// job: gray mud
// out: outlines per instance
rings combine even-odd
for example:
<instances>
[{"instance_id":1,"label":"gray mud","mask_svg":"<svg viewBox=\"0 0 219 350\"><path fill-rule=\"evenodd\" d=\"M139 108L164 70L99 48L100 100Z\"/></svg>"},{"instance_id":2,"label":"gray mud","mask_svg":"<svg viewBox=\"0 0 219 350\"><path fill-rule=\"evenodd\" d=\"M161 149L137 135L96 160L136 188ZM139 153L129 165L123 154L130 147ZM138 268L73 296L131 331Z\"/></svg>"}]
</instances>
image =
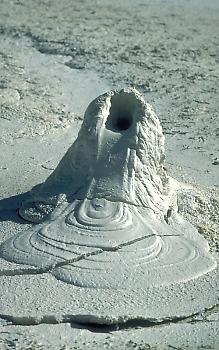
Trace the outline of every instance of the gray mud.
<instances>
[{"instance_id":1,"label":"gray mud","mask_svg":"<svg viewBox=\"0 0 219 350\"><path fill-rule=\"evenodd\" d=\"M218 249L218 212L219 156L218 152L219 68L219 38L218 34L219 4L217 0L138 0L134 1L106 0L79 1L37 0L1 0L0 9L0 198L6 198L26 191L46 178L75 139L87 105L94 97L112 88L134 85L154 107L163 127L166 140L167 171L179 180L195 185L191 189L179 195L178 202L180 212L207 238L212 250ZM204 314L182 323L144 328L115 331L103 330L99 333L70 324L28 326L11 326L3 320L0 327L0 349L111 349L219 349L218 321L212 314L208 316ZM18 195L15 200L0 201L0 218L6 228L14 220L8 210L12 204L16 207L21 199ZM15 230L20 224L13 223Z\"/></svg>"}]
</instances>

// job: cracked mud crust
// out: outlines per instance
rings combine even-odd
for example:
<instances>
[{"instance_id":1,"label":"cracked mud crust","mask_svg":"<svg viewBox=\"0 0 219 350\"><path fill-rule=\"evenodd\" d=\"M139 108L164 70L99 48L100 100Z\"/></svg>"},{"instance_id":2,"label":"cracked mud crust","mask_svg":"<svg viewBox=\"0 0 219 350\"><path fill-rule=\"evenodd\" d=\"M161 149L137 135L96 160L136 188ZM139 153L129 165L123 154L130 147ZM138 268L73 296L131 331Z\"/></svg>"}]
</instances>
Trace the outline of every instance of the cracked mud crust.
<instances>
[{"instance_id":1,"label":"cracked mud crust","mask_svg":"<svg viewBox=\"0 0 219 350\"><path fill-rule=\"evenodd\" d=\"M81 350L85 348L90 350L96 349L98 350L115 348L121 350L169 350L173 349L182 350L188 350L192 349L201 350L207 349L212 350L217 350L217 342L211 340L215 337L217 330L217 322L215 317L210 317L203 322L203 318L200 316L193 320L180 323L157 326L140 328L134 327L129 330L113 329L113 328L89 326L85 327L79 324L68 323L50 326L45 324L37 326L15 326L2 322L0 337L0 344L3 350L12 350L10 349L22 350L26 349L31 350L57 349L64 350ZM191 344L188 339L188 333L193 340Z\"/></svg>"},{"instance_id":2,"label":"cracked mud crust","mask_svg":"<svg viewBox=\"0 0 219 350\"><path fill-rule=\"evenodd\" d=\"M197 229L208 241L212 252L218 251L218 199L217 188L219 184L218 167L218 125L219 95L218 27L219 9L217 0L165 0L143 1L97 0L93 1L47 0L34 1L14 0L1 0L0 6L0 197L5 198L27 191L33 186L45 180L58 163L61 157L76 137L82 121L82 115L89 101L96 96L112 88L132 84L141 91L149 103L156 107L156 112L160 116L165 135L168 172L179 181L193 183L192 190L185 189L178 192L179 213ZM48 317L47 324L19 326L0 318L0 350L78 350L82 349L155 350L219 350L218 327L218 308L214 308L188 318L158 325L141 323L122 329L112 327L84 325L69 322L53 324L54 319ZM7 210L0 210L0 219L5 230L0 236L1 241L9 238L11 234L30 227L10 211L11 202L17 209L21 200L19 196L3 203ZM0 262L2 268L9 278L37 278L37 268ZM22 290L28 301L30 290ZM13 296L13 302L19 292L17 287ZM20 181L25 172L24 182Z\"/></svg>"},{"instance_id":3,"label":"cracked mud crust","mask_svg":"<svg viewBox=\"0 0 219 350\"><path fill-rule=\"evenodd\" d=\"M217 260L209 251L209 247L205 239L177 213L176 189L181 188L176 180L168 178L163 165L164 157L164 139L159 121L152 108L134 88L111 91L100 96L90 103L85 113L84 120L76 140L44 183L34 189L31 203L42 201L54 204L54 210L38 224L16 234L10 230L11 237L0 245L0 255L2 259L0 299L4 301L0 308L1 318L16 325L30 325L74 322L82 324L115 325L122 329L178 322L211 310L215 310L218 301L216 293L217 283ZM27 211L24 217L31 221L34 206L29 219ZM209 296L203 301L203 295ZM27 266L18 268L19 264ZM36 206L37 214L40 207Z\"/></svg>"}]
</instances>

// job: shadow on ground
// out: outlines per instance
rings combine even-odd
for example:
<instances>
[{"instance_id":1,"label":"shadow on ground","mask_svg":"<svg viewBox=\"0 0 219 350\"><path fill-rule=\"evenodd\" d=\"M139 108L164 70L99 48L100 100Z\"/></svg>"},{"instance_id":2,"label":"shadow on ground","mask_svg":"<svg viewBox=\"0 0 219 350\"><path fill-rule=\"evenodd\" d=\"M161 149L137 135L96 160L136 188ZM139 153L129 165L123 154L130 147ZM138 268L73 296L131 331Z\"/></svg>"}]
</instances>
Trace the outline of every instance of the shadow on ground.
<instances>
[{"instance_id":1,"label":"shadow on ground","mask_svg":"<svg viewBox=\"0 0 219 350\"><path fill-rule=\"evenodd\" d=\"M23 224L27 223L26 221L19 216L18 210L23 202L30 198L30 191L23 193L13 196L6 198L0 200L0 222L5 221L10 221Z\"/></svg>"}]
</instances>

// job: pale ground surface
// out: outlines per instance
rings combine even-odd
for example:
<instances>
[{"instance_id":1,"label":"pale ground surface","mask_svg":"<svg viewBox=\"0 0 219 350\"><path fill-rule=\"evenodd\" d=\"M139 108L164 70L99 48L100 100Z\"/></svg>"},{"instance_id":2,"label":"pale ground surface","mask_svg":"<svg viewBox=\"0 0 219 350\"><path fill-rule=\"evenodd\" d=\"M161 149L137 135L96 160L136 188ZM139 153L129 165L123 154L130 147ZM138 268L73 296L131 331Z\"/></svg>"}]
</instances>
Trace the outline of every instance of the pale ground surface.
<instances>
[{"instance_id":1,"label":"pale ground surface","mask_svg":"<svg viewBox=\"0 0 219 350\"><path fill-rule=\"evenodd\" d=\"M7 198L26 191L46 178L75 138L86 106L94 97L111 88L134 84L154 107L162 123L166 138L167 167L171 174L181 180L195 184L194 190L179 197L181 211L199 230L208 240L213 250L217 249L218 213L219 156L218 151L219 66L218 35L219 1L164 1L160 0L150 1L86 1L17 1L2 0L0 4L0 190L0 198ZM210 315L199 315L195 318L167 325L153 327L149 325L123 330L94 328L82 329L78 326L69 324L28 326L8 326L3 319L0 331L0 349L120 349L207 349L219 349L218 322L215 309ZM1 234L1 240L6 238L7 226L14 227L15 232L21 225L18 217L9 208L17 208L22 196L0 202L0 217L5 228Z\"/></svg>"}]
</instances>

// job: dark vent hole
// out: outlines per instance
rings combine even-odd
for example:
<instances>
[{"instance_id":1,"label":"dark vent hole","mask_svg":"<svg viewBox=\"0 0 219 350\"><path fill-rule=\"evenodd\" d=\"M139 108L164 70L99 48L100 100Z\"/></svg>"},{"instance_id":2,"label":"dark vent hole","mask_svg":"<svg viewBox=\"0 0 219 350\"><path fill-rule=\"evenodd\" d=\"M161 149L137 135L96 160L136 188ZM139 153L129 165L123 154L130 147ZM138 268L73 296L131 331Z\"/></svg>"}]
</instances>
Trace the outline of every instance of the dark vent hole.
<instances>
[{"instance_id":1,"label":"dark vent hole","mask_svg":"<svg viewBox=\"0 0 219 350\"><path fill-rule=\"evenodd\" d=\"M115 132L119 132L121 133L127 131L133 125L135 113L136 113L136 99L135 95L131 93L121 92L120 93L113 95L111 99L111 106L110 108L108 117L106 121L106 128Z\"/></svg>"},{"instance_id":2,"label":"dark vent hole","mask_svg":"<svg viewBox=\"0 0 219 350\"><path fill-rule=\"evenodd\" d=\"M126 130L131 126L132 122L131 118L125 117L117 117L116 119L115 128L118 130Z\"/></svg>"}]
</instances>

